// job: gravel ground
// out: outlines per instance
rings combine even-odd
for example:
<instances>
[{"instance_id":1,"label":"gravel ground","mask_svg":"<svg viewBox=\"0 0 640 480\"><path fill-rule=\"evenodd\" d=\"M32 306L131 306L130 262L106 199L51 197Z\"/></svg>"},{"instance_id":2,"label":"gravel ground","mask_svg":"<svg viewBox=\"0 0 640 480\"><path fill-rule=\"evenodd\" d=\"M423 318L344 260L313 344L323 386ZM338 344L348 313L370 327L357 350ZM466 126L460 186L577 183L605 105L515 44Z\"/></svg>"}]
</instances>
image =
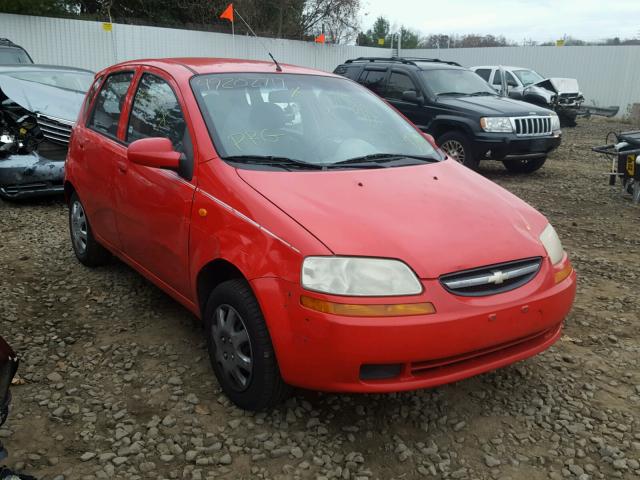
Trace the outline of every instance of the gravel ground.
<instances>
[{"instance_id":1,"label":"gravel ground","mask_svg":"<svg viewBox=\"0 0 640 480\"><path fill-rule=\"evenodd\" d=\"M579 274L578 295L561 341L543 354L505 369L436 389L392 395L331 395L300 391L282 407L266 414L249 414L232 407L222 395L210 368L200 328L188 312L119 261L94 271L82 267L74 258L68 237L66 208L60 199L0 204L0 333L22 354L21 385L14 386L14 408L8 423L0 431L0 438L10 450L9 466L48 479L166 479L254 478L377 479L449 478L458 479L640 479L640 352L638 291L630 289L640 281L640 208L610 191L603 173L608 166L588 149L603 142L607 131L629 127L594 119L581 121L577 128L566 130L562 146L541 171L529 176L508 175L500 164L486 166L483 173L546 213L559 232Z\"/></svg>"}]
</instances>

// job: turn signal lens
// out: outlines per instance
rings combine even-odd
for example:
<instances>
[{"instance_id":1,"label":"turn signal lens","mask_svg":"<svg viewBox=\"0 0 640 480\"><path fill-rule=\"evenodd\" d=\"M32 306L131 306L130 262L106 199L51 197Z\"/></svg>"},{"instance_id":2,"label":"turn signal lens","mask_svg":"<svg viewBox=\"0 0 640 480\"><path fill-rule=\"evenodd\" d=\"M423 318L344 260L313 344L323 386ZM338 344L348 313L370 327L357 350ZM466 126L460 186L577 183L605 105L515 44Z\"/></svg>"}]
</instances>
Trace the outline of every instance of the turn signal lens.
<instances>
[{"instance_id":1,"label":"turn signal lens","mask_svg":"<svg viewBox=\"0 0 640 480\"><path fill-rule=\"evenodd\" d=\"M554 276L555 282L556 284L561 282L564 280L572 273L573 269L570 263L566 263L568 264L561 270L557 272L555 272Z\"/></svg>"},{"instance_id":2,"label":"turn signal lens","mask_svg":"<svg viewBox=\"0 0 640 480\"><path fill-rule=\"evenodd\" d=\"M302 305L309 309L325 313L344 316L363 317L381 317L404 316L425 315L432 314L436 312L435 308L431 302L404 304L350 304L336 303L306 296L301 296L300 300Z\"/></svg>"}]
</instances>

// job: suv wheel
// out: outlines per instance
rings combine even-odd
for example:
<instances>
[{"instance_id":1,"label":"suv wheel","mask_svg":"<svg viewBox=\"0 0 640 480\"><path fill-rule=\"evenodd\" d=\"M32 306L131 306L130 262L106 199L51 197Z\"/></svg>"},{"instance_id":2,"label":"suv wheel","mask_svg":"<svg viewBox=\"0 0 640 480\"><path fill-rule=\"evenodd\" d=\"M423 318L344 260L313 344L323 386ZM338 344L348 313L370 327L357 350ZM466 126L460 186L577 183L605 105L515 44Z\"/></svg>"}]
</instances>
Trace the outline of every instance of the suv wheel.
<instances>
[{"instance_id":1,"label":"suv wheel","mask_svg":"<svg viewBox=\"0 0 640 480\"><path fill-rule=\"evenodd\" d=\"M109 258L109 252L101 245L97 241L93 235L90 225L83 206L75 191L71 197L69 207L69 226L73 250L78 260L86 266L93 267L101 265L107 262Z\"/></svg>"},{"instance_id":2,"label":"suv wheel","mask_svg":"<svg viewBox=\"0 0 640 480\"><path fill-rule=\"evenodd\" d=\"M268 330L258 303L249 285L243 279L235 279L221 283L211 292L206 305L204 317L208 351L212 367L222 389L234 404L245 410L258 411L270 408L283 401L289 393L289 388L284 382L281 376Z\"/></svg>"},{"instance_id":3,"label":"suv wheel","mask_svg":"<svg viewBox=\"0 0 640 480\"><path fill-rule=\"evenodd\" d=\"M451 158L473 170L477 170L479 162L472 147L472 144L466 135L459 132L454 131L443 134L439 137L437 142L440 148Z\"/></svg>"},{"instance_id":4,"label":"suv wheel","mask_svg":"<svg viewBox=\"0 0 640 480\"><path fill-rule=\"evenodd\" d=\"M503 161L504 166L509 172L516 173L531 173L539 169L543 166L546 161L547 157L546 156L538 158L523 160L513 160Z\"/></svg>"}]
</instances>

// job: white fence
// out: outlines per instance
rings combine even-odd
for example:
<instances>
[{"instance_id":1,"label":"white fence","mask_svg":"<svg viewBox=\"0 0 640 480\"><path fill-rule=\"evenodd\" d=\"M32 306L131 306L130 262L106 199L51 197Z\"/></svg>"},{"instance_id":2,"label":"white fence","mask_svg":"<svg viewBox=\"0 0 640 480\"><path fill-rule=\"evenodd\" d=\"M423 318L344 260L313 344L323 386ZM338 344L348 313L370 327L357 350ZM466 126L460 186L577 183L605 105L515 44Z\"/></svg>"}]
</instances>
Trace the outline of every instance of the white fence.
<instances>
[{"instance_id":1,"label":"white fence","mask_svg":"<svg viewBox=\"0 0 640 480\"><path fill-rule=\"evenodd\" d=\"M68 65L97 70L116 62L137 58L193 56L220 57L235 57L268 61L262 42L280 62L300 65L327 71L331 71L346 59L361 56L390 56L390 49L385 49L340 45L324 45L298 41L236 36L234 41L228 34L117 24L113 24L112 31L105 31L101 22L4 14L0 14L0 37L6 37L26 48L37 63ZM465 66L486 65L513 65L533 68L545 76L560 76L577 78L589 104L600 106L618 105L623 116L632 103L640 103L640 46L635 46L602 47L514 47L428 50L405 50L401 53L408 56L437 57L458 62Z\"/></svg>"},{"instance_id":2,"label":"white fence","mask_svg":"<svg viewBox=\"0 0 640 480\"><path fill-rule=\"evenodd\" d=\"M310 42L252 37L217 33L121 24L113 24L111 31L105 31L101 22L5 14L0 14L0 37L5 37L22 46L30 53L36 63L65 65L97 70L121 61L139 58L178 57L234 57L258 60L269 60L263 44L280 63L289 63L329 71L348 58L369 55L389 55L391 50L342 45L317 44Z\"/></svg>"}]
</instances>

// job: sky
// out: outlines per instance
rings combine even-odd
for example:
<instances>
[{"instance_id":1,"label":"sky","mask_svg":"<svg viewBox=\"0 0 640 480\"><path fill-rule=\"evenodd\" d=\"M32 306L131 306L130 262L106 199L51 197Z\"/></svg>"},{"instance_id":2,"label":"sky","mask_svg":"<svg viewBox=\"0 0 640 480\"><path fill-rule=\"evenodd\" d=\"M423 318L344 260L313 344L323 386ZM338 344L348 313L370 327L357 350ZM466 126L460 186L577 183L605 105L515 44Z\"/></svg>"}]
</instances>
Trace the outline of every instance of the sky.
<instances>
[{"instance_id":1,"label":"sky","mask_svg":"<svg viewBox=\"0 0 640 480\"><path fill-rule=\"evenodd\" d=\"M401 25L419 31L423 36L434 33L451 34L465 34L472 33L502 35L510 40L521 42L525 39L540 41L553 41L566 35L585 40L599 40L610 37L631 38L640 38L640 0L438 0L361 0L362 6L361 25L366 32L378 16L385 16L396 29Z\"/></svg>"}]
</instances>

